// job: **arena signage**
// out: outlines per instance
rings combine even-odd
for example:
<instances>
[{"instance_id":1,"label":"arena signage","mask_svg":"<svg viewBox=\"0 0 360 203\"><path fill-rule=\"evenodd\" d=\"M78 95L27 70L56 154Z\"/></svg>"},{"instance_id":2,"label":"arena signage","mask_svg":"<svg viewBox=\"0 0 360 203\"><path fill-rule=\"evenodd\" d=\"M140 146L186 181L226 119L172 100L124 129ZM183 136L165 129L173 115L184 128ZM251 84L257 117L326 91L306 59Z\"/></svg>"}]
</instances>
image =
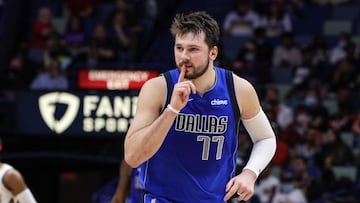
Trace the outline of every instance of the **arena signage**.
<instances>
[{"instance_id":1,"label":"arena signage","mask_svg":"<svg viewBox=\"0 0 360 203\"><path fill-rule=\"evenodd\" d=\"M157 76L160 74L156 71L144 71L136 70L138 71L124 70L80 70L78 76L78 85L80 89L91 89L114 90L139 90L142 86L147 80Z\"/></svg>"},{"instance_id":2,"label":"arena signage","mask_svg":"<svg viewBox=\"0 0 360 203\"><path fill-rule=\"evenodd\" d=\"M17 110L17 129L20 133L39 134L87 135L114 135L125 134L136 111L137 99L138 92L134 91L129 91L105 92L93 94L87 94L76 92L66 92L57 91L53 92L24 92L18 95Z\"/></svg>"}]
</instances>

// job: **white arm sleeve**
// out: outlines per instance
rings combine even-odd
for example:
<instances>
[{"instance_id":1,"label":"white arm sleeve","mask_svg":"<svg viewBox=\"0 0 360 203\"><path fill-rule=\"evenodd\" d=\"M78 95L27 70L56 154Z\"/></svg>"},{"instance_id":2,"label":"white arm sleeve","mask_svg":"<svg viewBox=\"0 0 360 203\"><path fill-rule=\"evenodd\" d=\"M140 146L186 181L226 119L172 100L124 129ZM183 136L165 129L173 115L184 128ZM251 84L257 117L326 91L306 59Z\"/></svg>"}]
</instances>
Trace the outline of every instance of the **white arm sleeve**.
<instances>
[{"instance_id":1,"label":"white arm sleeve","mask_svg":"<svg viewBox=\"0 0 360 203\"><path fill-rule=\"evenodd\" d=\"M268 119L262 109L257 115L250 119L242 120L244 126L250 136L253 143L254 143L250 156L249 160L244 168L249 169L255 173L257 177L262 171L270 162L275 154L276 148L276 138L273 130Z\"/></svg>"},{"instance_id":2,"label":"white arm sleeve","mask_svg":"<svg viewBox=\"0 0 360 203\"><path fill-rule=\"evenodd\" d=\"M15 202L18 203L36 203L36 201L33 195L29 189L28 188L24 190L18 194L15 198Z\"/></svg>"}]
</instances>

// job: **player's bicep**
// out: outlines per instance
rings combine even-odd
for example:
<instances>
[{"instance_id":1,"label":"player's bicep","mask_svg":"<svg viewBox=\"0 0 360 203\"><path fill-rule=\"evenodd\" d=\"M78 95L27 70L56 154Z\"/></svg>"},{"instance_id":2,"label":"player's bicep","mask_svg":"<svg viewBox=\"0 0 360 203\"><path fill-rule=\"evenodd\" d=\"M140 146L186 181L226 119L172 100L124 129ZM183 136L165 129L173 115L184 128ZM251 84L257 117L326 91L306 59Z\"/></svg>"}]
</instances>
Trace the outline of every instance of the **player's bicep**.
<instances>
[{"instance_id":1,"label":"player's bicep","mask_svg":"<svg viewBox=\"0 0 360 203\"><path fill-rule=\"evenodd\" d=\"M131 134L149 125L158 117L163 106L165 95L166 97L166 85L163 78L159 77L150 80L144 84L139 94L136 112L133 120L128 131L128 134Z\"/></svg>"},{"instance_id":2,"label":"player's bicep","mask_svg":"<svg viewBox=\"0 0 360 203\"><path fill-rule=\"evenodd\" d=\"M234 80L236 95L241 115L242 119L249 119L257 115L261 109L259 99L255 89L254 88L251 84L251 83L243 79L236 76L235 75Z\"/></svg>"}]
</instances>

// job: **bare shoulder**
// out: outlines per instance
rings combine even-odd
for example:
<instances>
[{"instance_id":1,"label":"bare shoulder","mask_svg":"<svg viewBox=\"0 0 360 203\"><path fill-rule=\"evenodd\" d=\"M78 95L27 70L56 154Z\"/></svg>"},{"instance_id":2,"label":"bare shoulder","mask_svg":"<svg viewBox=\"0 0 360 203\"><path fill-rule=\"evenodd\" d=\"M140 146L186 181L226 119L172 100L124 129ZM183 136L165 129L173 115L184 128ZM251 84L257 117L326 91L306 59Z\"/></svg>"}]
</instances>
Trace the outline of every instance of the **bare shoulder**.
<instances>
[{"instance_id":1,"label":"bare shoulder","mask_svg":"<svg viewBox=\"0 0 360 203\"><path fill-rule=\"evenodd\" d=\"M247 80L238 76L234 75L234 83L236 94L237 99L242 117L244 119L252 118L254 116L259 112L260 108L260 104L258 96L256 91L253 85Z\"/></svg>"},{"instance_id":2,"label":"bare shoulder","mask_svg":"<svg viewBox=\"0 0 360 203\"><path fill-rule=\"evenodd\" d=\"M256 94L255 88L253 86L249 81L234 74L233 73L234 79L234 83L235 89L237 93L242 94L239 96L246 96L248 94Z\"/></svg>"},{"instance_id":3,"label":"bare shoulder","mask_svg":"<svg viewBox=\"0 0 360 203\"><path fill-rule=\"evenodd\" d=\"M142 87L139 94L138 100L137 113L138 114L142 112L154 113L159 112L162 107L166 97L166 82L163 76L159 76L146 81L145 83Z\"/></svg>"},{"instance_id":4,"label":"bare shoulder","mask_svg":"<svg viewBox=\"0 0 360 203\"><path fill-rule=\"evenodd\" d=\"M11 169L6 172L3 178L3 182L5 186L6 187L15 195L27 188L27 187L22 175L21 174L17 169Z\"/></svg>"},{"instance_id":5,"label":"bare shoulder","mask_svg":"<svg viewBox=\"0 0 360 203\"><path fill-rule=\"evenodd\" d=\"M140 99L141 99L145 100L150 99L153 101L162 101L161 98L165 98L166 92L167 91L166 82L163 76L159 76L146 81L145 83L142 87L139 95Z\"/></svg>"},{"instance_id":6,"label":"bare shoulder","mask_svg":"<svg viewBox=\"0 0 360 203\"><path fill-rule=\"evenodd\" d=\"M166 83L164 78L161 74L160 76L155 77L148 80L144 83L143 88L150 87L158 87L158 88L162 86L165 87Z\"/></svg>"},{"instance_id":7,"label":"bare shoulder","mask_svg":"<svg viewBox=\"0 0 360 203\"><path fill-rule=\"evenodd\" d=\"M163 76L157 76L159 77L152 78L146 81L142 87L141 90L142 92L151 90L155 92L162 92L162 90L166 90L166 82Z\"/></svg>"},{"instance_id":8,"label":"bare shoulder","mask_svg":"<svg viewBox=\"0 0 360 203\"><path fill-rule=\"evenodd\" d=\"M13 168L13 169L8 170L5 174L4 177L5 182L7 179L10 182L23 182L23 178L21 174L18 170Z\"/></svg>"}]
</instances>

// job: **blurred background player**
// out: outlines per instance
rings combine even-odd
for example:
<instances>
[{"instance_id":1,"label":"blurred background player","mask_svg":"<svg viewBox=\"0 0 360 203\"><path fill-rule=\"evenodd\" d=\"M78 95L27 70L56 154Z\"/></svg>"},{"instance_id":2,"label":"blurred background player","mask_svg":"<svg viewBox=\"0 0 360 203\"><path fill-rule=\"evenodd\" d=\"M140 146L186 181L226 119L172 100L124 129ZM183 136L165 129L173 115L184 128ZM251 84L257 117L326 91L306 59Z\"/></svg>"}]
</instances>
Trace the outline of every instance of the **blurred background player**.
<instances>
[{"instance_id":1,"label":"blurred background player","mask_svg":"<svg viewBox=\"0 0 360 203\"><path fill-rule=\"evenodd\" d=\"M32 193L26 184L24 179L20 172L17 170L12 166L6 163L0 162L0 202L3 203L7 203L11 202L18 203L36 203L36 201ZM1 137L0 140L0 152L2 151L3 147Z\"/></svg>"},{"instance_id":2,"label":"blurred background player","mask_svg":"<svg viewBox=\"0 0 360 203\"><path fill-rule=\"evenodd\" d=\"M120 165L119 176L117 187L115 192L112 198L111 203L138 203L142 202L140 198L142 197L142 190L141 186L138 181L139 175L139 169L134 169L129 166L123 159Z\"/></svg>"}]
</instances>

